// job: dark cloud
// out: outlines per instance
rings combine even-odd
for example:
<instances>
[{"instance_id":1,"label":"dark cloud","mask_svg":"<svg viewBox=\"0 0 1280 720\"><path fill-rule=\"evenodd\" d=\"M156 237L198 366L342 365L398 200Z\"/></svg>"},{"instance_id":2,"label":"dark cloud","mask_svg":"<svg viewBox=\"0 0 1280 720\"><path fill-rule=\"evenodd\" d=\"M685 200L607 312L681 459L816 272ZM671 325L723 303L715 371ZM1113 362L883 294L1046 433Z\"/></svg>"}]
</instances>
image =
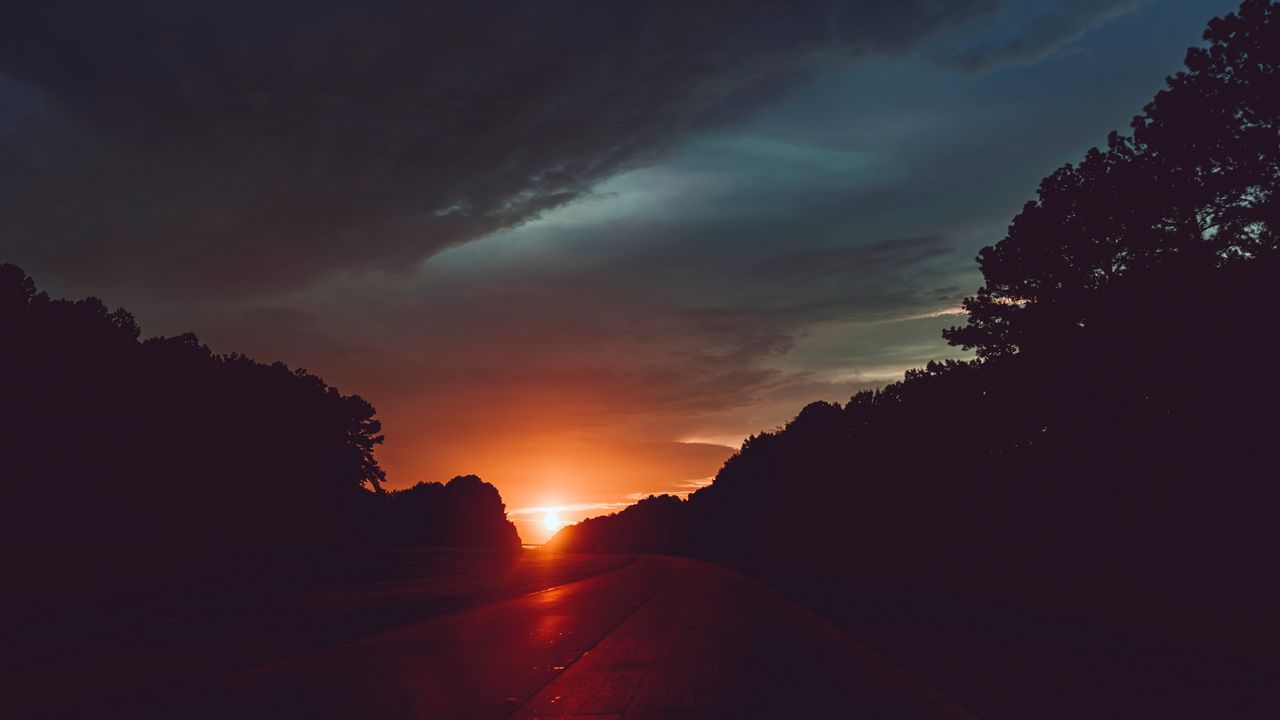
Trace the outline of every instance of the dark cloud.
<instances>
[{"instance_id":1,"label":"dark cloud","mask_svg":"<svg viewBox=\"0 0 1280 720\"><path fill-rule=\"evenodd\" d=\"M941 60L966 72L982 72L1001 65L1024 65L1038 61L1077 40L1090 28L1100 23L1135 10L1142 4L1143 0L1054 0L1052 7L1034 17L1011 37L998 42L982 44L939 54Z\"/></svg>"},{"instance_id":2,"label":"dark cloud","mask_svg":"<svg viewBox=\"0 0 1280 720\"><path fill-rule=\"evenodd\" d=\"M1126 31L1087 37L1071 71L1048 63L1021 73L956 73L1004 64L1028 64L1131 5L1123 2L865 0L759 3L366 3L204 2L67 3L0 3L0 260L21 262L54 293L98 295L136 311L148 334L195 330L214 347L306 367L377 405L390 438L379 454L397 485L477 471L525 506L548 504L556 486L601 503L626 492L673 488L714 470L724 449L672 440L729 444L783 422L810 400L838 400L900 376L902 369L955 353L939 337L956 316L938 316L980 284L972 254L999 236L1042 176L1126 122L1202 28L1202 10L1178 2L1124 19ZM846 62L894 54L911 55L900 62ZM1159 49L1135 50L1133 43L1159 36ZM1158 9L1167 31L1149 31Z\"/></svg>"},{"instance_id":3,"label":"dark cloud","mask_svg":"<svg viewBox=\"0 0 1280 720\"><path fill-rule=\"evenodd\" d=\"M869 0L755 3L466 2L441 4L388 0L364 3L266 1L101 3L82 2L8 3L0 14L0 143L7 160L0 172L0 250L7 257L60 274L176 293L255 290L306 282L340 271L408 269L439 250L527 220L581 196L602 179L648 161L687 134L734 119L789 90L832 56L903 53L932 34L992 11L995 0L876 2Z\"/></svg>"}]
</instances>

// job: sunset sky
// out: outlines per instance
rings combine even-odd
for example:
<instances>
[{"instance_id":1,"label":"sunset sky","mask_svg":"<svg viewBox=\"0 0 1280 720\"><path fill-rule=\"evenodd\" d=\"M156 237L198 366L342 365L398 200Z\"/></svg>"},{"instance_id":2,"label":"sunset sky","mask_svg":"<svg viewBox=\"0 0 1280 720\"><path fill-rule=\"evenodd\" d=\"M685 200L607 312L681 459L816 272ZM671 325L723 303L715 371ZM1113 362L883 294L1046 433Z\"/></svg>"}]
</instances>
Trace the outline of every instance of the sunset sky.
<instances>
[{"instance_id":1,"label":"sunset sky","mask_svg":"<svg viewBox=\"0 0 1280 720\"><path fill-rule=\"evenodd\" d=\"M19 264L54 295L96 295L133 311L147 336L194 331L214 349L302 366L377 406L388 438L378 455L393 488L473 473L498 486L525 542L542 542L546 507L568 521L612 511L650 493L685 493L708 482L744 436L785 423L809 400L841 401L933 359L958 355L939 336L980 281L972 256L999 237L1041 177L1122 129L1176 69L1210 17L1233 10L1236 0L922 0L753 3L465 2L446 10L420 2L129 2L7 3L0 13L0 260Z\"/></svg>"}]
</instances>

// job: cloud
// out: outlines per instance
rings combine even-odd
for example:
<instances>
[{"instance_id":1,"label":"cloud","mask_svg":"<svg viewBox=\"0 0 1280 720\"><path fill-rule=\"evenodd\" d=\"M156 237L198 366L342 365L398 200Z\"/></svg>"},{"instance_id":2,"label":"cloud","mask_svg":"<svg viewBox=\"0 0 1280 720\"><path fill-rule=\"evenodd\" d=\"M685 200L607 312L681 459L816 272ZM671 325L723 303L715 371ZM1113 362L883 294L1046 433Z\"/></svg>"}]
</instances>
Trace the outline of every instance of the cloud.
<instances>
[{"instance_id":1,"label":"cloud","mask_svg":"<svg viewBox=\"0 0 1280 720\"><path fill-rule=\"evenodd\" d=\"M513 521L519 519L528 521L527 516L538 518L548 513L580 513L591 511L602 514L619 510L631 503L623 501L614 502L588 503L580 503L556 505L536 506L508 510L507 514Z\"/></svg>"},{"instance_id":2,"label":"cloud","mask_svg":"<svg viewBox=\"0 0 1280 720\"><path fill-rule=\"evenodd\" d=\"M1093 27L1137 9L1144 0L1055 0L1052 6L1031 18L1010 37L1001 41L941 52L936 57L945 63L970 73L983 72L999 66L1027 65L1040 61L1077 40Z\"/></svg>"},{"instance_id":3,"label":"cloud","mask_svg":"<svg viewBox=\"0 0 1280 720\"><path fill-rule=\"evenodd\" d=\"M793 89L835 58L904 53L941 31L995 11L993 0L878 2L859 0L738 4L661 2L431 3L386 0L364 3L237 0L216 3L128 2L8 3L0 13L0 203L0 254L36 269L169 295L254 293L363 270L405 271L442 249L520 224L588 193L596 183L626 169L645 165L688 136L742 117Z\"/></svg>"},{"instance_id":4,"label":"cloud","mask_svg":"<svg viewBox=\"0 0 1280 720\"><path fill-rule=\"evenodd\" d=\"M1125 123L1202 29L1201 10L1172 5L1159 24L1128 17L1124 32L1091 34L1070 74L1046 65L1024 73L982 74L977 69L1036 62L1134 3L988 0L837 0L763 3L441 2L74 2L0 3L0 258L21 263L55 294L96 294L136 312L147 334L195 331L215 348L306 367L377 405L389 439L378 451L395 487L472 472L498 484L511 509L582 506L567 513L597 514L635 494L685 491L714 471L745 435L780 425L813 399L838 401L901 376L901 370L956 353L940 337L960 299L980 284L972 253L998 238L1043 175ZM907 62L857 62L898 55Z\"/></svg>"}]
</instances>

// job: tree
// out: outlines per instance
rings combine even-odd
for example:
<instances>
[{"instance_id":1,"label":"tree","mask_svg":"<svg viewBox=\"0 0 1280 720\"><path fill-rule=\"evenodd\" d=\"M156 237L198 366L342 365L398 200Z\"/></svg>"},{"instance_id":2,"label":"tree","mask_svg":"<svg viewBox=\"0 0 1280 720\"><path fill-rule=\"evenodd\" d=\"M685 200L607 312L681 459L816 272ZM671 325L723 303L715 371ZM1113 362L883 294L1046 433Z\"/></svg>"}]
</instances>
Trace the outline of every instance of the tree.
<instances>
[{"instance_id":1,"label":"tree","mask_svg":"<svg viewBox=\"0 0 1280 720\"><path fill-rule=\"evenodd\" d=\"M356 504L380 489L384 475L373 454L382 437L373 406L357 395L344 395L315 375L277 363L266 366L240 354L216 355L193 334L139 341L140 330L132 315L123 309L110 310L99 299L53 300L15 265L0 265L0 473L5 479L6 532L26 540L92 541L165 539L167 543L348 541Z\"/></svg>"},{"instance_id":2,"label":"tree","mask_svg":"<svg viewBox=\"0 0 1280 720\"><path fill-rule=\"evenodd\" d=\"M1168 79L1168 84L1132 123L1135 144L1163 171L1160 180L1167 185L1187 188L1195 202L1178 210L1188 214L1188 224L1224 259L1242 259L1275 250L1280 222L1280 201L1275 192L1280 170L1280 4L1263 0L1245 0L1238 13L1212 20L1204 34L1208 48L1189 48L1185 62L1187 69Z\"/></svg>"},{"instance_id":3,"label":"tree","mask_svg":"<svg viewBox=\"0 0 1280 720\"><path fill-rule=\"evenodd\" d=\"M1276 196L1280 165L1280 5L1264 0L1246 0L1238 12L1212 21L1204 35L1209 47L1188 50L1185 71L1178 73L1133 122L1133 137L1111 133L1106 150L1092 149L1078 165L1067 164L1042 181L1035 200L1026 204L1000 243L982 249L977 258L986 284L964 301L968 322L943 333L949 343L976 350L981 358L998 358L1034 347L1049 353L1073 342L1079 332L1107 311L1100 292L1121 276L1168 264L1190 268L1255 258L1280 249L1280 200Z\"/></svg>"}]
</instances>

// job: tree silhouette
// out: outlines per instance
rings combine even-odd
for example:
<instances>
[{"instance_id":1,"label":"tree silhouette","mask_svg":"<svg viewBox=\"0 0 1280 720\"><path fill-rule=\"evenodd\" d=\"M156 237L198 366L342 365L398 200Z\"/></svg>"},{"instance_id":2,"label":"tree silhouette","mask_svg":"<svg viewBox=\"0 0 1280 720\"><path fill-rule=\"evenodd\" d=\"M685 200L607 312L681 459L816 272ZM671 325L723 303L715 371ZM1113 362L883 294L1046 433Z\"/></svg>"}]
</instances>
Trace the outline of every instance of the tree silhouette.
<instances>
[{"instance_id":1,"label":"tree silhouette","mask_svg":"<svg viewBox=\"0 0 1280 720\"><path fill-rule=\"evenodd\" d=\"M967 325L945 331L949 343L976 350L980 358L1002 357L1031 347L1053 352L1109 309L1097 299L1100 290L1125 274L1172 262L1193 274L1200 265L1216 265L1255 258L1280 249L1280 205L1275 192L1280 162L1280 21L1275 3L1247 0L1237 13L1212 21L1204 35L1209 47L1188 50L1185 70L1168 79L1168 86L1132 121L1133 137L1111 134L1105 150L1092 149L1080 164L1063 166L1040 184L1037 200L1027 204L998 244L982 249L977 259L986 284L963 304L969 315Z\"/></svg>"},{"instance_id":2,"label":"tree silhouette","mask_svg":"<svg viewBox=\"0 0 1280 720\"><path fill-rule=\"evenodd\" d=\"M368 526L362 536L369 543L392 546L460 546L517 549L521 544L515 526L506 518L505 507L496 488L473 475L454 477L447 484L433 483L419 483L409 488L381 494L369 505Z\"/></svg>"},{"instance_id":3,"label":"tree silhouette","mask_svg":"<svg viewBox=\"0 0 1280 720\"><path fill-rule=\"evenodd\" d=\"M305 370L259 363L241 354L216 355L193 334L142 341L135 319L123 309L111 311L98 299L53 300L15 265L0 265L0 470L4 537L34 550L48 543L134 543L174 545L381 543L519 546L496 489L473 478L454 479L439 497L413 499L416 492L386 493L374 450L383 439L374 407L358 395L345 395Z\"/></svg>"},{"instance_id":4,"label":"tree silhouette","mask_svg":"<svg viewBox=\"0 0 1280 720\"><path fill-rule=\"evenodd\" d=\"M676 553L688 551L692 529L689 517L680 498L666 494L658 496L651 495L618 512L604 517L592 518L562 529L544 546L548 549L562 551Z\"/></svg>"}]
</instances>

